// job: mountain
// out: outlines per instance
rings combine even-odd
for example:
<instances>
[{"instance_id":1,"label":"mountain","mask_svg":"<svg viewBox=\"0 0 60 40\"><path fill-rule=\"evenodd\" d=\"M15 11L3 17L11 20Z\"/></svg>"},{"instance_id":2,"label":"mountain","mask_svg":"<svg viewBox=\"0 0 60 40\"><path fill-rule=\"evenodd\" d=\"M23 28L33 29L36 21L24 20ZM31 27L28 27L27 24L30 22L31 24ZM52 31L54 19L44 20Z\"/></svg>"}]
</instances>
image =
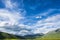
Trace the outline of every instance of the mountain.
<instances>
[{"instance_id":1,"label":"mountain","mask_svg":"<svg viewBox=\"0 0 60 40\"><path fill-rule=\"evenodd\" d=\"M37 38L37 39L44 40L60 40L60 29L59 29L49 32L46 34L41 38Z\"/></svg>"},{"instance_id":2,"label":"mountain","mask_svg":"<svg viewBox=\"0 0 60 40\"><path fill-rule=\"evenodd\" d=\"M30 38L34 39L40 37L40 38L45 34L41 33L39 34L37 34L27 35L23 37L25 38L32 39Z\"/></svg>"},{"instance_id":3,"label":"mountain","mask_svg":"<svg viewBox=\"0 0 60 40\"><path fill-rule=\"evenodd\" d=\"M58 30L51 31L46 34L41 34L43 33L39 34L29 35L23 36L19 36L11 34L0 32L0 40L23 40L21 39L28 40L60 40L60 29L56 29Z\"/></svg>"},{"instance_id":4,"label":"mountain","mask_svg":"<svg viewBox=\"0 0 60 40\"><path fill-rule=\"evenodd\" d=\"M5 40L6 38L6 40L11 39L9 40L16 39L14 40L26 39L26 40L31 39L29 40L34 39L38 37L40 37L45 34L40 33L42 34L36 34L32 35L20 36L15 35L2 32L0 32L0 38L1 40Z\"/></svg>"},{"instance_id":5,"label":"mountain","mask_svg":"<svg viewBox=\"0 0 60 40\"><path fill-rule=\"evenodd\" d=\"M18 36L11 34L6 33L2 32L0 32L0 39L25 39L21 36Z\"/></svg>"}]
</instances>

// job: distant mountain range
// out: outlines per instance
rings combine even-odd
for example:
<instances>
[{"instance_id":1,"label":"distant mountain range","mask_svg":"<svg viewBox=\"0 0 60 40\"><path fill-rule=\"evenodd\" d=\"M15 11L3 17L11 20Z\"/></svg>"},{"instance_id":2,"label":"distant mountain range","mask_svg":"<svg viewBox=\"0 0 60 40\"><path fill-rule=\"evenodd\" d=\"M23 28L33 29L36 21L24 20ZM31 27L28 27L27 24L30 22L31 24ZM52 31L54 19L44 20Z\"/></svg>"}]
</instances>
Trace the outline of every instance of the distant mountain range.
<instances>
[{"instance_id":1,"label":"distant mountain range","mask_svg":"<svg viewBox=\"0 0 60 40\"><path fill-rule=\"evenodd\" d=\"M6 40L10 39L10 40L14 39L18 40L23 39L29 40L27 39L31 40L35 39L33 40L60 40L60 29L58 29L53 31L52 31L46 34L45 35L41 33L41 34L28 35L24 36L19 36L11 34L0 32L0 39L2 40Z\"/></svg>"},{"instance_id":2,"label":"distant mountain range","mask_svg":"<svg viewBox=\"0 0 60 40\"><path fill-rule=\"evenodd\" d=\"M42 34L37 34L31 35L19 36L15 35L2 32L0 32L0 39L32 39L30 38L35 39L36 37L40 37L44 35L45 34L40 33Z\"/></svg>"}]
</instances>

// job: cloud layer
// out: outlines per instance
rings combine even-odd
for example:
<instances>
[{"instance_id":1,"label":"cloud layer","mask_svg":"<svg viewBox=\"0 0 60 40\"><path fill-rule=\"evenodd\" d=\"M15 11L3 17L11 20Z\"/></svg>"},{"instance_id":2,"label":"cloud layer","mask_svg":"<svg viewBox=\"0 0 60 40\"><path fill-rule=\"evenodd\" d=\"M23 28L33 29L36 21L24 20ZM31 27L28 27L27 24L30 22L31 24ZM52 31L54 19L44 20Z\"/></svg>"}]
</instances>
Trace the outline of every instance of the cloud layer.
<instances>
[{"instance_id":1,"label":"cloud layer","mask_svg":"<svg viewBox=\"0 0 60 40\"><path fill-rule=\"evenodd\" d=\"M12 34L23 36L25 35L39 34L39 33L44 33L45 34L48 33L49 31L56 30L57 28L60 28L60 25L59 24L60 24L60 12L54 15L48 16L50 13L52 13L57 10L57 11L60 11L60 9L48 9L48 10L42 13L38 14L38 15L37 14L35 18L43 18L41 20L36 21L36 23L35 23L33 25L31 24L32 25L24 24L25 21L28 21L28 19L26 19L26 17L24 15L27 12L24 10L23 9L20 9L20 10L18 9L18 5L16 5L18 3L14 2L14 3L11 2L11 0L6 0L4 2L6 7L5 9L0 9L0 31L5 32ZM46 18L44 18L42 16L46 16ZM23 12L21 12L23 10ZM24 21L24 20L26 20ZM17 9L17 10L16 10ZM23 15L22 15L23 14ZM35 21L35 20L34 21ZM33 22L32 22L33 23Z\"/></svg>"},{"instance_id":2,"label":"cloud layer","mask_svg":"<svg viewBox=\"0 0 60 40\"><path fill-rule=\"evenodd\" d=\"M36 27L36 31L34 32L40 33L40 32L44 33L48 33L49 31L56 30L58 28L60 28L60 14L56 14L58 15L54 15L45 19L37 21L37 22L34 26Z\"/></svg>"}]
</instances>

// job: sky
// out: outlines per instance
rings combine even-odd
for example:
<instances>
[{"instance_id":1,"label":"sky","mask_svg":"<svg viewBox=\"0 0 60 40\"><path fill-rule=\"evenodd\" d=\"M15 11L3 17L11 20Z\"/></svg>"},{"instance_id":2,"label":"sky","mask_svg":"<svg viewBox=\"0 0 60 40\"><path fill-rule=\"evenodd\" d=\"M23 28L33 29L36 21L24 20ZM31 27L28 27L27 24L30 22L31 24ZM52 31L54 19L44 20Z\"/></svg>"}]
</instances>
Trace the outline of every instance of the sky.
<instances>
[{"instance_id":1,"label":"sky","mask_svg":"<svg viewBox=\"0 0 60 40\"><path fill-rule=\"evenodd\" d=\"M38 34L43 33L45 34L53 30L55 30L59 28L60 28L60 0L0 0L0 30L1 32L5 32L11 34L23 36L28 35Z\"/></svg>"}]
</instances>

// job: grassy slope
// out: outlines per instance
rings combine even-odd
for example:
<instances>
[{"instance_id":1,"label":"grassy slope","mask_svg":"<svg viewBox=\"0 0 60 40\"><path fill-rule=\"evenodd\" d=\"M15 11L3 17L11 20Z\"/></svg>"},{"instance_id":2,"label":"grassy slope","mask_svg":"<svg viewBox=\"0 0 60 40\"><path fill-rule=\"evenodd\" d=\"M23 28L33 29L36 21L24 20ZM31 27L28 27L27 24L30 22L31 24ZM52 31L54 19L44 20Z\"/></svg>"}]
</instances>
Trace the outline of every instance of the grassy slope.
<instances>
[{"instance_id":1,"label":"grassy slope","mask_svg":"<svg viewBox=\"0 0 60 40\"><path fill-rule=\"evenodd\" d=\"M57 32L53 31L51 32L50 32L45 35L41 38L36 38L36 40L60 40L60 32Z\"/></svg>"}]
</instances>

